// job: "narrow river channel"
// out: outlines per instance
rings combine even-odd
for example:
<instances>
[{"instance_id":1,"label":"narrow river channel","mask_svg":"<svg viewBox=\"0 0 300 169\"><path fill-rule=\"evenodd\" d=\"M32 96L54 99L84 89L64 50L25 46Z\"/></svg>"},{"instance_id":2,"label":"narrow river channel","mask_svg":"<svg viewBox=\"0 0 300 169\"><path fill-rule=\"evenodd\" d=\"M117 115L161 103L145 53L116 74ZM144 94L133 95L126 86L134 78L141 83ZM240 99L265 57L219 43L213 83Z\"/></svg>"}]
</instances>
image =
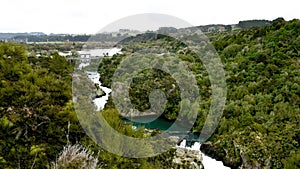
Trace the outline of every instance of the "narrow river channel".
<instances>
[{"instance_id":1,"label":"narrow river channel","mask_svg":"<svg viewBox=\"0 0 300 169\"><path fill-rule=\"evenodd\" d=\"M90 80L94 83L99 84L99 86L105 93L105 95L99 98L94 99L93 101L97 108L99 110L103 109L105 105L107 102L109 95L112 91L108 88L103 86L99 80L101 75L97 72L93 72L87 71L87 75ZM203 163L205 169L229 169L229 167L224 166L222 162L214 159L208 156L207 156L201 152L202 154L203 159L202 163ZM165 130L169 128L172 124L172 122L159 118L161 119L154 120L154 121L144 125L145 128L156 128L161 130ZM200 151L200 147L202 145L198 142L194 142L194 144L189 147L186 144L186 140L183 140L180 144L179 146L184 147L188 148L186 149L191 149ZM139 127L137 126L142 124L140 124L134 124L133 128L134 127Z\"/></svg>"}]
</instances>

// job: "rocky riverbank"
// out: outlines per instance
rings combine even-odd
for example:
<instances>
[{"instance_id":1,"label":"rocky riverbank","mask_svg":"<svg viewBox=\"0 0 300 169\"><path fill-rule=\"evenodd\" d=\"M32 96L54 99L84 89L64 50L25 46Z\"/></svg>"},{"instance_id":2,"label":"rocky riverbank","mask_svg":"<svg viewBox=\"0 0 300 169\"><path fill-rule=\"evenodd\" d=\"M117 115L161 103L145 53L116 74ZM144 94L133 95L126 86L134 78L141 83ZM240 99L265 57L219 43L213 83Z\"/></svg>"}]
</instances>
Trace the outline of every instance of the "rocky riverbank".
<instances>
[{"instance_id":1,"label":"rocky riverbank","mask_svg":"<svg viewBox=\"0 0 300 169\"><path fill-rule=\"evenodd\" d=\"M208 143L203 143L200 148L201 151L208 156L219 161L222 161L224 165L230 167L232 169L239 169L241 165L242 167L242 162L240 158L239 159L235 159L228 157L225 150L210 142L206 142Z\"/></svg>"},{"instance_id":2,"label":"rocky riverbank","mask_svg":"<svg viewBox=\"0 0 300 169\"><path fill-rule=\"evenodd\" d=\"M177 169L178 168L182 168L197 169L203 169L204 167L202 162L203 160L202 153L200 150L200 143L196 143L191 147L186 147L186 140L183 140L180 145L175 147L176 151L176 154L174 158L173 157L173 162Z\"/></svg>"},{"instance_id":3,"label":"rocky riverbank","mask_svg":"<svg viewBox=\"0 0 300 169\"><path fill-rule=\"evenodd\" d=\"M177 169L178 168L184 168L186 167L190 169L202 169L204 168L202 163L203 157L202 159L202 154L200 151L189 149L182 147L176 147L176 156L174 157L173 162Z\"/></svg>"},{"instance_id":4,"label":"rocky riverbank","mask_svg":"<svg viewBox=\"0 0 300 169\"><path fill-rule=\"evenodd\" d=\"M236 145L236 147L238 147L235 151L235 157L229 156L227 152L229 151L225 149L220 146L219 147L219 142L214 143L208 142L202 144L200 149L201 151L202 152L208 156L219 161L222 161L224 165L229 167L232 169L252 169L267 168L271 168L271 166L270 161L271 157L266 159L263 163L257 163L259 162L253 163L249 162L249 160L243 152L242 150L243 150L240 146Z\"/></svg>"}]
</instances>

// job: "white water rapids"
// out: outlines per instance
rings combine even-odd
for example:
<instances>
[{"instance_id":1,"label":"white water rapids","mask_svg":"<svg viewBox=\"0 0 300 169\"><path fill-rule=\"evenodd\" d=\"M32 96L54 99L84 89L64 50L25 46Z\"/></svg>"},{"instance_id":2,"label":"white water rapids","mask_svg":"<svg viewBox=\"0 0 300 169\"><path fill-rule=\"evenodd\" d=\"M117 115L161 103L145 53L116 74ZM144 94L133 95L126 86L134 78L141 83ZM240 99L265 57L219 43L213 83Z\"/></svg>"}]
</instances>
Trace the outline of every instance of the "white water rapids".
<instances>
[{"instance_id":1,"label":"white water rapids","mask_svg":"<svg viewBox=\"0 0 300 169\"><path fill-rule=\"evenodd\" d=\"M182 147L188 149L195 150L199 151L202 155L203 159L202 162L205 169L231 169L228 167L224 166L222 161L218 161L210 157L205 155L205 154L200 151L200 146L202 145L198 142L195 142L191 147L187 147L186 144L186 140L183 140L178 147Z\"/></svg>"}]
</instances>

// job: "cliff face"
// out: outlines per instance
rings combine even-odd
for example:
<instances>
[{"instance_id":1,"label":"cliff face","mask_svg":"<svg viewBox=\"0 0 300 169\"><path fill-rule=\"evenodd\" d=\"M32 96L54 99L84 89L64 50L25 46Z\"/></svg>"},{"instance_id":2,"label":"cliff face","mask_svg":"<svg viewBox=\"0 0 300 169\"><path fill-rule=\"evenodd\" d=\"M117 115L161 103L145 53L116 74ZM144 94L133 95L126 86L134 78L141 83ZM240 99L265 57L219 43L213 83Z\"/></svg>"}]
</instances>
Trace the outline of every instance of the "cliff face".
<instances>
[{"instance_id":1,"label":"cliff face","mask_svg":"<svg viewBox=\"0 0 300 169\"><path fill-rule=\"evenodd\" d=\"M203 143L200 148L201 151L208 156L215 159L219 161L222 161L224 165L229 167L233 169L240 169L238 168L242 165L242 161L240 159L236 159L230 158L228 157L225 150L209 142L207 143Z\"/></svg>"},{"instance_id":2,"label":"cliff face","mask_svg":"<svg viewBox=\"0 0 300 169\"><path fill-rule=\"evenodd\" d=\"M228 150L219 147L217 144L213 144L210 142L206 143L203 143L200 148L203 153L210 157L215 159L219 161L222 161L224 165L229 167L233 169L253 169L266 168L270 168L270 159L267 159L264 164L255 163L255 164L249 162L249 158L248 160L242 151L240 151L236 152L237 157L233 158L234 157L229 157L227 153L225 152Z\"/></svg>"}]
</instances>

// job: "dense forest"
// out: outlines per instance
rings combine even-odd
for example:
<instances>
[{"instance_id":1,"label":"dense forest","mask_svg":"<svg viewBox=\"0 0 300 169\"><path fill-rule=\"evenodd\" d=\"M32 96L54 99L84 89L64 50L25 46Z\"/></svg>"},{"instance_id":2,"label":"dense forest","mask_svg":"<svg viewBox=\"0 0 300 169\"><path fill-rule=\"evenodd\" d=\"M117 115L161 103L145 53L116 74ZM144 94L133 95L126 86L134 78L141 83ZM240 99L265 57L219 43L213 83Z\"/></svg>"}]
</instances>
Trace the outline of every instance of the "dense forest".
<instances>
[{"instance_id":1,"label":"dense forest","mask_svg":"<svg viewBox=\"0 0 300 169\"><path fill-rule=\"evenodd\" d=\"M252 166L278 168L299 168L300 155L299 146L300 137L299 133L300 108L299 110L300 100L299 96L300 94L299 78L300 72L299 58L300 52L299 44L300 36L300 24L299 20L294 20L287 22L279 18L271 25L262 28L258 28L240 31L232 35L227 35L214 40L213 43L224 61L225 67L227 74L227 85L228 93L226 107L218 129L215 134L211 139L212 144L211 146L217 149L220 157L228 164L243 164L247 166Z\"/></svg>"},{"instance_id":2,"label":"dense forest","mask_svg":"<svg viewBox=\"0 0 300 169\"><path fill-rule=\"evenodd\" d=\"M207 34L222 60L226 74L227 94L226 106L218 127L213 136L202 145L201 150L211 156L223 161L227 165L233 168L240 166L247 168L282 168L291 169L300 168L300 123L300 59L300 20L285 21L279 18L266 26L246 29L230 30L223 32L213 32ZM110 153L102 149L87 136L79 123L72 101L72 76L74 65L56 52L50 53L48 57L28 56L28 52L37 50L34 46L0 42L0 168L59 168L61 152L69 146L75 145L96 159L98 168L169 168L174 167L172 163L173 150L156 157L140 159L124 158ZM131 54L150 49L156 52L165 53L174 53L187 62L190 69L194 72L201 97L197 120L193 127L192 132L200 132L204 124L210 104L211 87L207 72L201 62L189 48L184 44L166 36L156 36L144 42L136 41L124 44L122 55L118 54L102 60L99 66L102 83L110 88L112 75L124 57ZM176 119L180 100L178 87L170 76L158 70L152 69L140 73L135 77L130 92L131 99L138 110L145 110L149 108L148 94L151 89L160 87L165 93L169 101L163 115L168 120ZM145 137L143 129L134 130L120 119L111 99L102 112L109 124L120 132L133 137ZM79 158L61 168L74 168L84 164L83 159Z\"/></svg>"},{"instance_id":3,"label":"dense forest","mask_svg":"<svg viewBox=\"0 0 300 169\"><path fill-rule=\"evenodd\" d=\"M201 147L202 151L222 161L227 165L235 169L239 166L265 168L299 168L300 154L299 150L300 106L300 67L299 63L300 47L300 20L285 21L279 18L271 24L261 28L255 28L208 34L221 58L226 72L227 94L226 107L219 125L213 136ZM124 55L117 55L111 58L104 59L99 66L102 81L106 86L111 86L111 78L122 58L129 54L152 50L163 52L167 50L180 56L182 60L187 61L191 70L196 74L199 89L202 96L197 121L193 128L193 132L200 132L206 118L209 107L211 90L209 79L204 67L190 50L183 44L169 37L159 36L150 39L148 34L143 37L149 41L144 42L141 37L132 38L131 43L127 42L123 49ZM147 70L134 77L130 92L132 101L136 108L143 111L149 108L148 94L154 88L161 88L169 99L163 115L170 120L176 119L179 107L177 103L180 99L178 89L168 93L173 83L169 75L161 73L157 70Z\"/></svg>"},{"instance_id":4,"label":"dense forest","mask_svg":"<svg viewBox=\"0 0 300 169\"><path fill-rule=\"evenodd\" d=\"M167 154L154 158L144 159L128 159L112 154L100 149L85 133L78 121L72 101L71 82L74 65L66 61L64 57L57 55L57 53L50 57L27 57L26 48L22 45L11 43L0 43L0 93L0 131L0 168L56 168L66 168L79 167L83 163L81 157L72 161L67 165L58 167L54 164L59 164L58 158L61 154L62 150L76 144L75 149L78 153L87 151L82 146L89 148L89 155L94 154L94 158L98 159L98 166L102 168L159 168L167 165L171 162L163 156L171 156ZM142 131L133 131L131 127L112 117L117 116L116 111L112 110L107 110L102 113L107 114L106 118L112 125L120 131L129 135L141 135Z\"/></svg>"}]
</instances>

